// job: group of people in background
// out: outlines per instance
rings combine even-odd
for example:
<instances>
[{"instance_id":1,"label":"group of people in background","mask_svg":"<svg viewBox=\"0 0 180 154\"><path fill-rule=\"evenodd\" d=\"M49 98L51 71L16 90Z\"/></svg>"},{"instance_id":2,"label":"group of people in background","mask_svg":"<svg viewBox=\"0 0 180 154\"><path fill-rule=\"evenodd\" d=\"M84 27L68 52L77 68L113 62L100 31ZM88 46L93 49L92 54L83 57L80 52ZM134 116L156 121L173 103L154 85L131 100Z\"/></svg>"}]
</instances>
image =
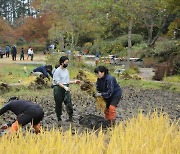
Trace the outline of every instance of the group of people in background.
<instances>
[{"instance_id":1,"label":"group of people in background","mask_svg":"<svg viewBox=\"0 0 180 154\"><path fill-rule=\"evenodd\" d=\"M16 61L17 51L17 49L15 45L11 48L10 45L7 45L5 49L6 54L6 58L9 58L10 52L12 56L12 60L15 61ZM28 53L27 60L28 60L30 56L31 60L32 62L34 57L34 52L32 48L30 46L27 52ZM24 60L25 59L24 55L25 56L24 48L21 48L20 55L20 60Z\"/></svg>"}]
</instances>

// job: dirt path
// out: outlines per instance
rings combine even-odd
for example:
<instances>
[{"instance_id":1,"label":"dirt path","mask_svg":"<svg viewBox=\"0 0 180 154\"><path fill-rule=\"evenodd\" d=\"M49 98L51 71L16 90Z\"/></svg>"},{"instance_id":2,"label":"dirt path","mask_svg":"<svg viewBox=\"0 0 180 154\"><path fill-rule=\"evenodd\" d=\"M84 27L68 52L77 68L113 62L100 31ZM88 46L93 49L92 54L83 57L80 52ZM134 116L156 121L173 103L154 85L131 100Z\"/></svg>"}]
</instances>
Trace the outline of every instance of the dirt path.
<instances>
[{"instance_id":1,"label":"dirt path","mask_svg":"<svg viewBox=\"0 0 180 154\"><path fill-rule=\"evenodd\" d=\"M18 54L16 60L17 61L12 61L11 56L9 58L3 57L5 58L0 58L0 65L3 64L45 64L46 56L42 54L35 54L34 57L33 61L29 60L26 60L27 56L25 54L25 60L21 60L20 62L20 58Z\"/></svg>"}]
</instances>

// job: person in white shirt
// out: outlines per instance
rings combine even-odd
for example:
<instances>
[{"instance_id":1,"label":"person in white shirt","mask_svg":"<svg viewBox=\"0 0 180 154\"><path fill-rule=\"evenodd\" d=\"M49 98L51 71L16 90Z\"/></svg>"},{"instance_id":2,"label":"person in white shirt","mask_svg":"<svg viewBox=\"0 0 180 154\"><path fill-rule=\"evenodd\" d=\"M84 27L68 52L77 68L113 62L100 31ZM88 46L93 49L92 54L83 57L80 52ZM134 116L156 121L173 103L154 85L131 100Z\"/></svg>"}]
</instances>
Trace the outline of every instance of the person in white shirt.
<instances>
[{"instance_id":1,"label":"person in white shirt","mask_svg":"<svg viewBox=\"0 0 180 154\"><path fill-rule=\"evenodd\" d=\"M29 57L31 57L31 61L33 61L34 53L32 48L30 47L29 46L27 59L28 61Z\"/></svg>"},{"instance_id":2,"label":"person in white shirt","mask_svg":"<svg viewBox=\"0 0 180 154\"><path fill-rule=\"evenodd\" d=\"M31 57L31 61L33 61L34 53L32 47L30 50Z\"/></svg>"},{"instance_id":3,"label":"person in white shirt","mask_svg":"<svg viewBox=\"0 0 180 154\"><path fill-rule=\"evenodd\" d=\"M70 82L69 71L68 72L67 68L69 61L68 57L64 56L61 56L59 62L60 66L56 69L53 75L53 79L52 84L53 84L53 88L55 103L55 111L57 116L58 124L61 124L62 118L61 120L62 110L62 105L63 101L65 103L67 112L69 116L69 119L67 121L73 122L73 106L71 100L71 96L69 86L69 84L75 83L78 84L81 82L79 80L71 81Z\"/></svg>"},{"instance_id":4,"label":"person in white shirt","mask_svg":"<svg viewBox=\"0 0 180 154\"><path fill-rule=\"evenodd\" d=\"M29 47L28 52L27 61L29 58L30 56L31 58L31 47Z\"/></svg>"}]
</instances>

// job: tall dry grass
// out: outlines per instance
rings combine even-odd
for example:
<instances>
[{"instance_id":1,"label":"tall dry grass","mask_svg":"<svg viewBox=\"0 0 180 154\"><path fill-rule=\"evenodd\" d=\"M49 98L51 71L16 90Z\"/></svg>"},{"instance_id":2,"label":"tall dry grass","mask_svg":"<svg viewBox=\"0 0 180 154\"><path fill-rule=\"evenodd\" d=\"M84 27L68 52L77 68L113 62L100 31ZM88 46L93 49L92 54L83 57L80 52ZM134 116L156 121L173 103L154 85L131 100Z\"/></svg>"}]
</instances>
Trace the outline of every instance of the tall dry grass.
<instances>
[{"instance_id":1,"label":"tall dry grass","mask_svg":"<svg viewBox=\"0 0 180 154\"><path fill-rule=\"evenodd\" d=\"M72 135L71 129L66 132L62 132L58 130L44 131L41 134L37 135L27 132L24 135L20 132L16 135L11 136L7 135L0 138L0 153L13 153L20 154L24 153L29 154L41 154L39 153L48 154L50 153L55 154L118 154L176 154L180 153L180 139L179 126L177 123L169 124L169 119L167 115L160 114L159 116L156 112L151 115L146 116L141 113L136 117L124 122L105 132L101 130L97 132L88 132L86 131L80 134L76 133Z\"/></svg>"}]
</instances>

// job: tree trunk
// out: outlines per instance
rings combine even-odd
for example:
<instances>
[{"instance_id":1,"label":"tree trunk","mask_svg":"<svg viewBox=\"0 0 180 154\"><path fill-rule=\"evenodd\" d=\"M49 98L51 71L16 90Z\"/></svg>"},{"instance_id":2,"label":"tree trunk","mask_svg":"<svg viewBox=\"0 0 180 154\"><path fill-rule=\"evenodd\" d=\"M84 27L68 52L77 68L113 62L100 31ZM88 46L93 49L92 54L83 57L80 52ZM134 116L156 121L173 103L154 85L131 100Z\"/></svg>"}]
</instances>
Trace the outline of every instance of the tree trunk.
<instances>
[{"instance_id":1,"label":"tree trunk","mask_svg":"<svg viewBox=\"0 0 180 154\"><path fill-rule=\"evenodd\" d=\"M150 47L154 46L155 43L159 37L162 31L166 24L168 17L165 17L165 18L162 23L161 27L160 27L158 32L156 36L154 38L150 43L150 44L147 45Z\"/></svg>"},{"instance_id":2,"label":"tree trunk","mask_svg":"<svg viewBox=\"0 0 180 154\"><path fill-rule=\"evenodd\" d=\"M71 39L72 39L71 46L71 52L74 48L74 30L72 30L72 34Z\"/></svg>"},{"instance_id":3,"label":"tree trunk","mask_svg":"<svg viewBox=\"0 0 180 154\"><path fill-rule=\"evenodd\" d=\"M152 36L153 30L153 25L154 27L153 21L148 29L148 40L147 44L149 45L152 41L152 37L154 36Z\"/></svg>"},{"instance_id":4,"label":"tree trunk","mask_svg":"<svg viewBox=\"0 0 180 154\"><path fill-rule=\"evenodd\" d=\"M130 65L130 52L132 45L131 39L132 27L132 19L129 20L128 34L128 43L127 56L127 62L126 69L128 69Z\"/></svg>"}]
</instances>

